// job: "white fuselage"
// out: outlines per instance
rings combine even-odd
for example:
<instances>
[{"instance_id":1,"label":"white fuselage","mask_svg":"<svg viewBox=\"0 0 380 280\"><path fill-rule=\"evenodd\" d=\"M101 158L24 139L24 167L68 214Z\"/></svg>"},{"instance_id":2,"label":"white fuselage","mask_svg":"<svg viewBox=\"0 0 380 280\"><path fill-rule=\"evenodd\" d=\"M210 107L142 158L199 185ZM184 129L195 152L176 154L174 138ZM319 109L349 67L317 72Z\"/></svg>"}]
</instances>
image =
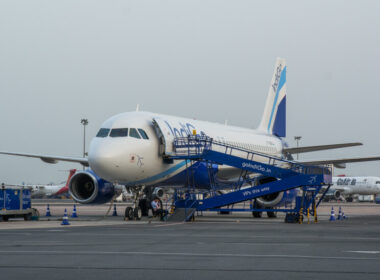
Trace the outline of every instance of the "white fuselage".
<instances>
[{"instance_id":1,"label":"white fuselage","mask_svg":"<svg viewBox=\"0 0 380 280\"><path fill-rule=\"evenodd\" d=\"M216 140L232 145L270 155L277 156L282 156L282 145L281 138L255 130L177 117L169 116L146 112L129 112L113 116L102 124L103 134L93 139L90 146L88 159L91 169L102 178L108 181L129 186L138 185L152 185L164 182L185 169L186 165L184 161L175 161L171 163L164 161L162 153L171 149L172 141L175 136L186 136L194 132L206 135ZM143 139L143 132L139 133L138 138L131 136L132 128L143 130L150 139ZM218 176L230 175L231 169L221 167ZM112 129L125 129L129 130L127 135L120 136Z\"/></svg>"},{"instance_id":2,"label":"white fuselage","mask_svg":"<svg viewBox=\"0 0 380 280\"><path fill-rule=\"evenodd\" d=\"M31 186L32 190L32 197L47 197L55 195L64 185L64 184L60 185L33 185Z\"/></svg>"},{"instance_id":3,"label":"white fuselage","mask_svg":"<svg viewBox=\"0 0 380 280\"><path fill-rule=\"evenodd\" d=\"M380 194L380 177L333 177L333 184L330 188L331 191L338 190L344 195L351 195L355 194L360 195L371 195Z\"/></svg>"}]
</instances>

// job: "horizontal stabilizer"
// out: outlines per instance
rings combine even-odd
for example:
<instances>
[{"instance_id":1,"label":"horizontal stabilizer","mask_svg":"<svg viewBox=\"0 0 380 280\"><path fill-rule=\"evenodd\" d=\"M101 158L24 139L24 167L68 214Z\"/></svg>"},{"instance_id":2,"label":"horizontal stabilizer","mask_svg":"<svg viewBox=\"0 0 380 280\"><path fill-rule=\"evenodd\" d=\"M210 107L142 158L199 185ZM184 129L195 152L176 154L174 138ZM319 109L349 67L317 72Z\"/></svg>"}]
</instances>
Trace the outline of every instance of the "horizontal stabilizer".
<instances>
[{"instance_id":1,"label":"horizontal stabilizer","mask_svg":"<svg viewBox=\"0 0 380 280\"><path fill-rule=\"evenodd\" d=\"M357 158L337 159L328 160L312 161L303 161L299 163L310 165L322 165L333 164L335 167L340 168L344 168L343 166L347 163L365 162L372 161L380 161L380 157L367 157L363 158Z\"/></svg>"},{"instance_id":2,"label":"horizontal stabilizer","mask_svg":"<svg viewBox=\"0 0 380 280\"><path fill-rule=\"evenodd\" d=\"M47 163L51 163L53 164L59 162L57 161L62 161L78 163L83 165L84 166L89 166L87 158L73 157L52 156L46 155L31 154L25 153L2 152L1 152L0 150L0 154L28 157L35 158L39 158L43 161Z\"/></svg>"},{"instance_id":3,"label":"horizontal stabilizer","mask_svg":"<svg viewBox=\"0 0 380 280\"><path fill-rule=\"evenodd\" d=\"M333 144L328 145L310 146L301 147L287 148L283 149L283 152L286 153L295 154L312 152L326 150L343 148L363 145L362 143L356 142L355 143L351 143Z\"/></svg>"}]
</instances>

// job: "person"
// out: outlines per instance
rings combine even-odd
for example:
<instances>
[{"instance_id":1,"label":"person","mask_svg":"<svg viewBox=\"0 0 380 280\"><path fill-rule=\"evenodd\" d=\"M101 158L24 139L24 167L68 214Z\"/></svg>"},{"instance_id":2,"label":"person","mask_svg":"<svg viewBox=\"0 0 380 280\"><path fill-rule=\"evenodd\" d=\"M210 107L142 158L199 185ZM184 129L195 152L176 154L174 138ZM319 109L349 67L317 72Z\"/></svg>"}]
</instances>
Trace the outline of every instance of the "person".
<instances>
[{"instance_id":1,"label":"person","mask_svg":"<svg viewBox=\"0 0 380 280\"><path fill-rule=\"evenodd\" d=\"M153 199L151 202L151 204L153 216L157 216L157 215L161 214L161 208L160 201L157 199Z\"/></svg>"}]
</instances>

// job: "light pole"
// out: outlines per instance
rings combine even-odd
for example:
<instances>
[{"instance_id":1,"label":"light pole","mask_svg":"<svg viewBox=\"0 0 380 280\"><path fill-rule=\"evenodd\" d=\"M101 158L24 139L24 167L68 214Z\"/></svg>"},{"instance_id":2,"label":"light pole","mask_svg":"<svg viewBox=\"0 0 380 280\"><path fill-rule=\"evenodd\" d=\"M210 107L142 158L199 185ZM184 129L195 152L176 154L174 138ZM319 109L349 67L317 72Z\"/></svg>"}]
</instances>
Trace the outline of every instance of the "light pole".
<instances>
[{"instance_id":1,"label":"light pole","mask_svg":"<svg viewBox=\"0 0 380 280\"><path fill-rule=\"evenodd\" d=\"M85 148L85 142L86 136L85 136L86 134L85 133L86 125L88 125L88 119L81 119L81 123L83 126L83 130L84 128L83 133L83 156L84 158L87 154Z\"/></svg>"},{"instance_id":2,"label":"light pole","mask_svg":"<svg viewBox=\"0 0 380 280\"><path fill-rule=\"evenodd\" d=\"M297 149L299 146L299 142L302 138L302 136L295 136L294 138L297 142ZM299 159L299 155L297 152L297 161Z\"/></svg>"}]
</instances>

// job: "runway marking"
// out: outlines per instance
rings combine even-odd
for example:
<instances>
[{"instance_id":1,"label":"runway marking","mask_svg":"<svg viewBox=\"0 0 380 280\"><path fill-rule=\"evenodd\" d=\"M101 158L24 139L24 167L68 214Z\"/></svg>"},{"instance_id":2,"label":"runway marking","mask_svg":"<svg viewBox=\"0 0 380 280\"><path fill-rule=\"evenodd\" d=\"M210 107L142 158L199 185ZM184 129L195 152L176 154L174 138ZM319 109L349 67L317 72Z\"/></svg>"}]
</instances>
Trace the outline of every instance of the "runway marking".
<instances>
[{"instance_id":1,"label":"runway marking","mask_svg":"<svg viewBox=\"0 0 380 280\"><path fill-rule=\"evenodd\" d=\"M177 223L172 223L164 224L156 225L153 227L164 227L176 225L185 224L184 222L179 222Z\"/></svg>"},{"instance_id":2,"label":"runway marking","mask_svg":"<svg viewBox=\"0 0 380 280\"><path fill-rule=\"evenodd\" d=\"M192 268L190 267L156 267L148 266L150 267L132 266L127 267L113 266L85 266L81 265L79 266L57 265L47 265L43 266L39 265L1 265L0 263L0 268L9 269L21 269L23 270L28 269L39 270L39 273L42 273L41 269L56 270L58 269L63 270L108 270L112 271L119 270L130 271L128 270L157 271L161 271L165 272L172 271L190 271L213 272L237 272L241 273L246 272L270 272L272 275L274 272L281 273L299 273L306 274L304 273L321 274L351 274L349 275L356 274L361 276L366 275L379 275L380 272L364 271L349 271L345 270L341 271L337 270L325 270L317 269L319 270L295 269L281 269L273 268L269 269L253 268L219 268L205 267L207 268L197 267Z\"/></svg>"},{"instance_id":3,"label":"runway marking","mask_svg":"<svg viewBox=\"0 0 380 280\"><path fill-rule=\"evenodd\" d=\"M173 256L196 257L210 257L231 258L233 257L240 258L291 258L295 259L302 258L312 259L333 260L363 260L367 261L369 260L380 261L380 258L358 257L321 256L303 255L294 255L286 254L282 255L276 254L270 254L266 255L260 254L238 254L222 253L218 254L210 253L198 253L176 252L148 252L144 251L140 252L136 251L126 251L122 252L118 251L60 251L56 250L48 251L37 251L35 250L31 251L21 250L17 251L5 250L0 250L0 254L29 254L36 255L43 254L50 255L54 254L59 255L122 255L159 256Z\"/></svg>"},{"instance_id":4,"label":"runway marking","mask_svg":"<svg viewBox=\"0 0 380 280\"><path fill-rule=\"evenodd\" d=\"M380 251L344 251L347 252L355 253L368 254L380 254Z\"/></svg>"},{"instance_id":5,"label":"runway marking","mask_svg":"<svg viewBox=\"0 0 380 280\"><path fill-rule=\"evenodd\" d=\"M135 236L139 237L144 236L148 237L151 236L157 236L157 232L147 233L132 233L128 232L124 233L94 233L90 232L85 234L88 236ZM349 237L319 236L318 238L322 240L351 240L349 241L358 240L367 240L365 241L374 240L380 240L380 237L376 238L377 237ZM224 238L222 239L230 238L241 238L241 235L231 234L224 235L222 234L218 235L210 234L194 234L190 237L213 238ZM255 235L253 234L244 238L248 239L261 238L279 239L283 240L283 236L277 235ZM165 234L165 237L188 237L187 232L182 234L177 233L169 234ZM311 239L307 236L303 235L294 235L292 236L298 240L305 239ZM68 232L68 234L73 235L83 235L83 233L73 232Z\"/></svg>"}]
</instances>

